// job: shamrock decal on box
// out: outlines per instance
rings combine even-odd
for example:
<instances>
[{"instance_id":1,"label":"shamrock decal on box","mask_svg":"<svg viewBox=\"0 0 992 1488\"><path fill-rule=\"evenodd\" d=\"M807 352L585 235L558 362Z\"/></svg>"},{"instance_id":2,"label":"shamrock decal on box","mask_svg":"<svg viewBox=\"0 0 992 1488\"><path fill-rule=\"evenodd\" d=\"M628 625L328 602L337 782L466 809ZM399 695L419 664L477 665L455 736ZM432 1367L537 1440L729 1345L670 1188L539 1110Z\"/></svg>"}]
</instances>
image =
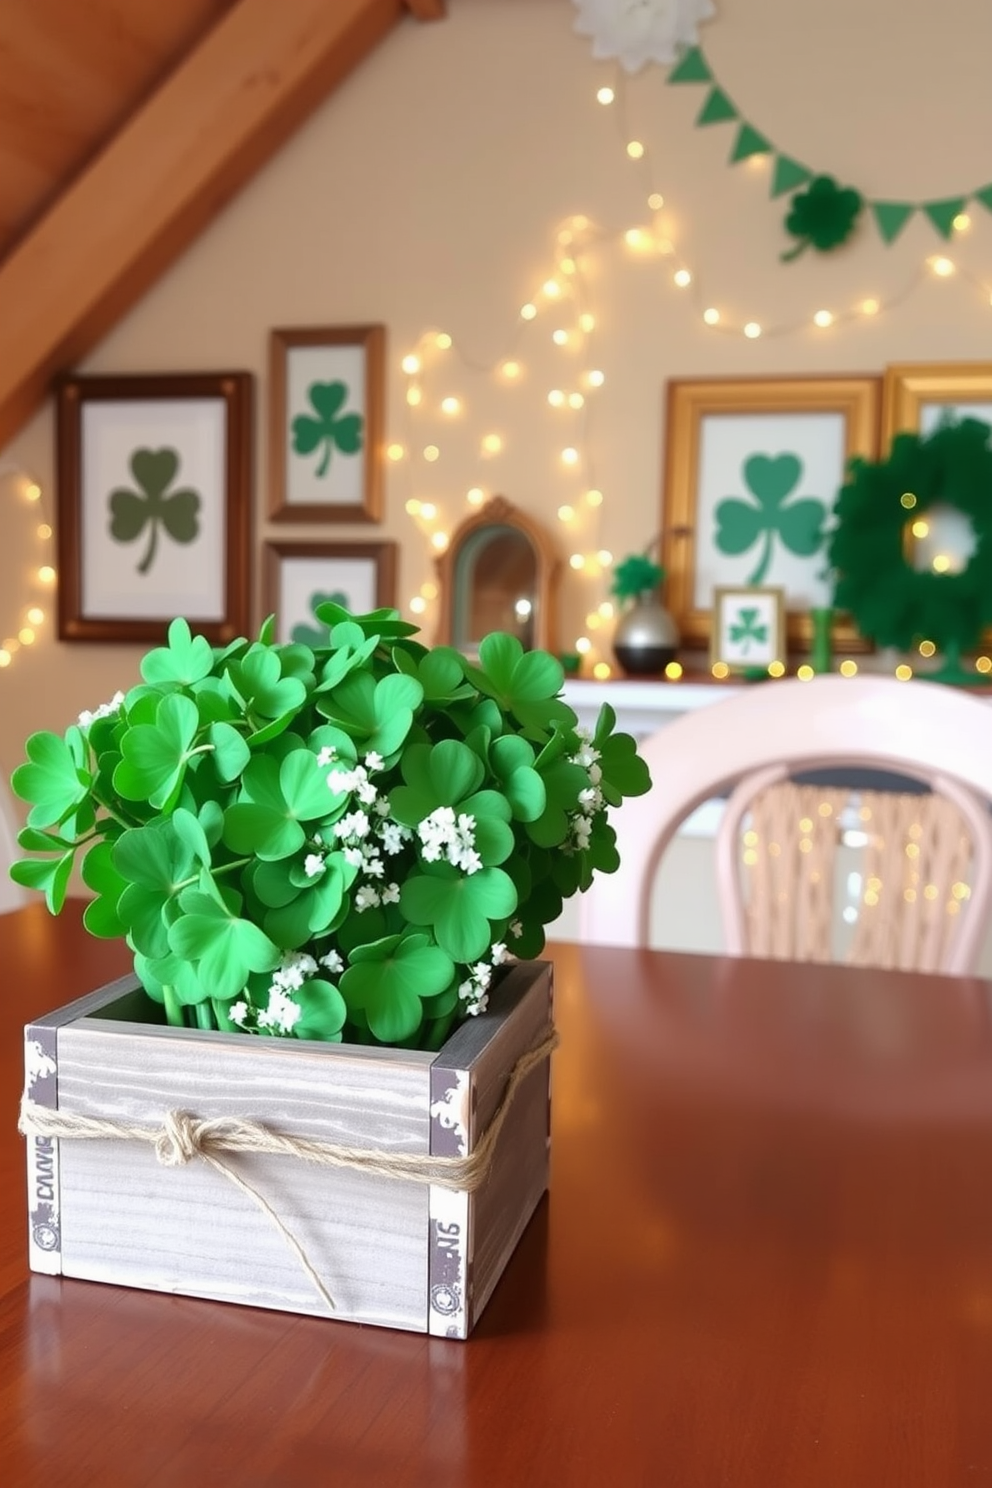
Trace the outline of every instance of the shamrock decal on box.
<instances>
[{"instance_id":1,"label":"shamrock decal on box","mask_svg":"<svg viewBox=\"0 0 992 1488\"><path fill-rule=\"evenodd\" d=\"M755 568L744 582L748 585L761 584L771 564L776 536L787 550L798 556L807 557L816 554L824 542L823 525L828 514L824 501L810 497L788 501L802 480L803 462L795 453L783 453L774 457L764 454L754 454L744 461L742 468L743 481L753 500L728 497L718 503L715 513L717 527L715 542L717 549L728 556L744 554L763 538Z\"/></svg>"},{"instance_id":2,"label":"shamrock decal on box","mask_svg":"<svg viewBox=\"0 0 992 1488\"><path fill-rule=\"evenodd\" d=\"M198 514L201 503L200 494L188 487L166 493L179 471L180 457L174 448L153 449L139 448L130 456L129 467L138 489L123 487L114 489L107 498L111 513L110 532L115 541L125 543L135 541L147 526L149 530L148 544L136 570L142 575L148 572L156 555L160 525L177 542L187 544L193 542L199 534Z\"/></svg>"},{"instance_id":3,"label":"shamrock decal on box","mask_svg":"<svg viewBox=\"0 0 992 1488\"><path fill-rule=\"evenodd\" d=\"M342 454L353 455L361 451L363 440L363 419L360 413L341 413L350 392L344 381L333 381L326 383L316 382L310 385L307 395L315 413L298 414L292 421L294 452L305 457L321 448L322 454L314 473L320 479L328 473L333 452L336 448Z\"/></svg>"}]
</instances>

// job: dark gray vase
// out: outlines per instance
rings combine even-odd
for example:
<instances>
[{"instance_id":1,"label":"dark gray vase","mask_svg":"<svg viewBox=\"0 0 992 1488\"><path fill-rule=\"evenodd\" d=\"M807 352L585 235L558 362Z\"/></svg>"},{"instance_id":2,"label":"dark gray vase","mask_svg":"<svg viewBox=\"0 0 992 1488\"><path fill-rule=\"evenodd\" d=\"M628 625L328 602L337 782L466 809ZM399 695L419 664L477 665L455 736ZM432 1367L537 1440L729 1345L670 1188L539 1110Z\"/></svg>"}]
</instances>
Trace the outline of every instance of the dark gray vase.
<instances>
[{"instance_id":1,"label":"dark gray vase","mask_svg":"<svg viewBox=\"0 0 992 1488\"><path fill-rule=\"evenodd\" d=\"M617 660L627 675L635 677L660 675L668 663L675 660L680 638L675 622L656 594L645 592L622 615L614 631L613 648Z\"/></svg>"}]
</instances>

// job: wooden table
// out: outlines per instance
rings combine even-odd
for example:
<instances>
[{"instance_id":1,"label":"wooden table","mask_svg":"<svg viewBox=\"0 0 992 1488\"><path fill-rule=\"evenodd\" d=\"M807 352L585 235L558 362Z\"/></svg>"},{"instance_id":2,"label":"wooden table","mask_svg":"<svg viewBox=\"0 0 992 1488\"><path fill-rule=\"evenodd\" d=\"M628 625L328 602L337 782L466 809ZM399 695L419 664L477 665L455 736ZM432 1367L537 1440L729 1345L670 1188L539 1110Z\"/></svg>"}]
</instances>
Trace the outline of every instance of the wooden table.
<instances>
[{"instance_id":1,"label":"wooden table","mask_svg":"<svg viewBox=\"0 0 992 1488\"><path fill-rule=\"evenodd\" d=\"M0 1472L12 1488L198 1488L202 1485L545 1488L946 1488L992 1481L992 991L986 983L637 951L555 948L561 1050L555 1055L552 1186L468 1344L26 1274L22 1142L16 1133L21 1023L126 969L123 948L91 941L71 913L57 922L35 907L0 919L3 1221L0 1230Z\"/></svg>"}]
</instances>

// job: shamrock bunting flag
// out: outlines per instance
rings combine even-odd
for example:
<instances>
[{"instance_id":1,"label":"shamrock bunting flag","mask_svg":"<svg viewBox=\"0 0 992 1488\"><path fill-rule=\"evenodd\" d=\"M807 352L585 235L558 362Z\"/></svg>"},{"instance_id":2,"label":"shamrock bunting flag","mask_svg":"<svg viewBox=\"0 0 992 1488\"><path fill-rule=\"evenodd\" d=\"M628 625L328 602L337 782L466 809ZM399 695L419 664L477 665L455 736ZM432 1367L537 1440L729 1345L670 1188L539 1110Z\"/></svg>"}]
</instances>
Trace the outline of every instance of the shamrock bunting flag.
<instances>
[{"instance_id":1,"label":"shamrock bunting flag","mask_svg":"<svg viewBox=\"0 0 992 1488\"><path fill-rule=\"evenodd\" d=\"M729 122L738 122L735 140L729 156L729 164L737 164L756 155L767 154L774 157L770 189L772 199L798 190L824 177L776 148L772 141L742 116L734 102L720 84L700 46L686 48L667 76L670 84L707 84L706 98L695 119L697 127ZM921 213L942 238L949 239L955 230L955 221L972 199L992 212L992 182L978 189L961 195L922 202L865 199L882 241L887 245L892 244L917 212ZM861 193L854 193L861 202Z\"/></svg>"}]
</instances>

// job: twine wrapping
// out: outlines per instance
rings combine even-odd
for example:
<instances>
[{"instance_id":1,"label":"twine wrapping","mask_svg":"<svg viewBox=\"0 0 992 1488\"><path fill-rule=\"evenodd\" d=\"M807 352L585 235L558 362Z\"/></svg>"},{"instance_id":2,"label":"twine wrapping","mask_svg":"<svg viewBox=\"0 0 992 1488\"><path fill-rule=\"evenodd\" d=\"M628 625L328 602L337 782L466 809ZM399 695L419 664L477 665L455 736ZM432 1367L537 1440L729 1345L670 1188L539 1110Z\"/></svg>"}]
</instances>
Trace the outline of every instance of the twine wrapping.
<instances>
[{"instance_id":1,"label":"twine wrapping","mask_svg":"<svg viewBox=\"0 0 992 1488\"><path fill-rule=\"evenodd\" d=\"M257 1204L278 1230L328 1307L335 1310L333 1298L301 1245L263 1195L249 1183L218 1153L249 1153L291 1156L311 1164L345 1168L378 1176L435 1185L470 1193L476 1191L487 1179L499 1136L519 1086L533 1070L548 1059L560 1040L554 1029L518 1059L511 1071L504 1095L486 1131L470 1155L455 1157L396 1153L351 1147L276 1131L258 1122L236 1117L200 1118L177 1109L166 1112L159 1127L48 1109L31 1100L26 1092L22 1100L18 1126L22 1135L64 1139L140 1141L153 1147L158 1162L165 1167L183 1166L198 1156Z\"/></svg>"}]
</instances>

